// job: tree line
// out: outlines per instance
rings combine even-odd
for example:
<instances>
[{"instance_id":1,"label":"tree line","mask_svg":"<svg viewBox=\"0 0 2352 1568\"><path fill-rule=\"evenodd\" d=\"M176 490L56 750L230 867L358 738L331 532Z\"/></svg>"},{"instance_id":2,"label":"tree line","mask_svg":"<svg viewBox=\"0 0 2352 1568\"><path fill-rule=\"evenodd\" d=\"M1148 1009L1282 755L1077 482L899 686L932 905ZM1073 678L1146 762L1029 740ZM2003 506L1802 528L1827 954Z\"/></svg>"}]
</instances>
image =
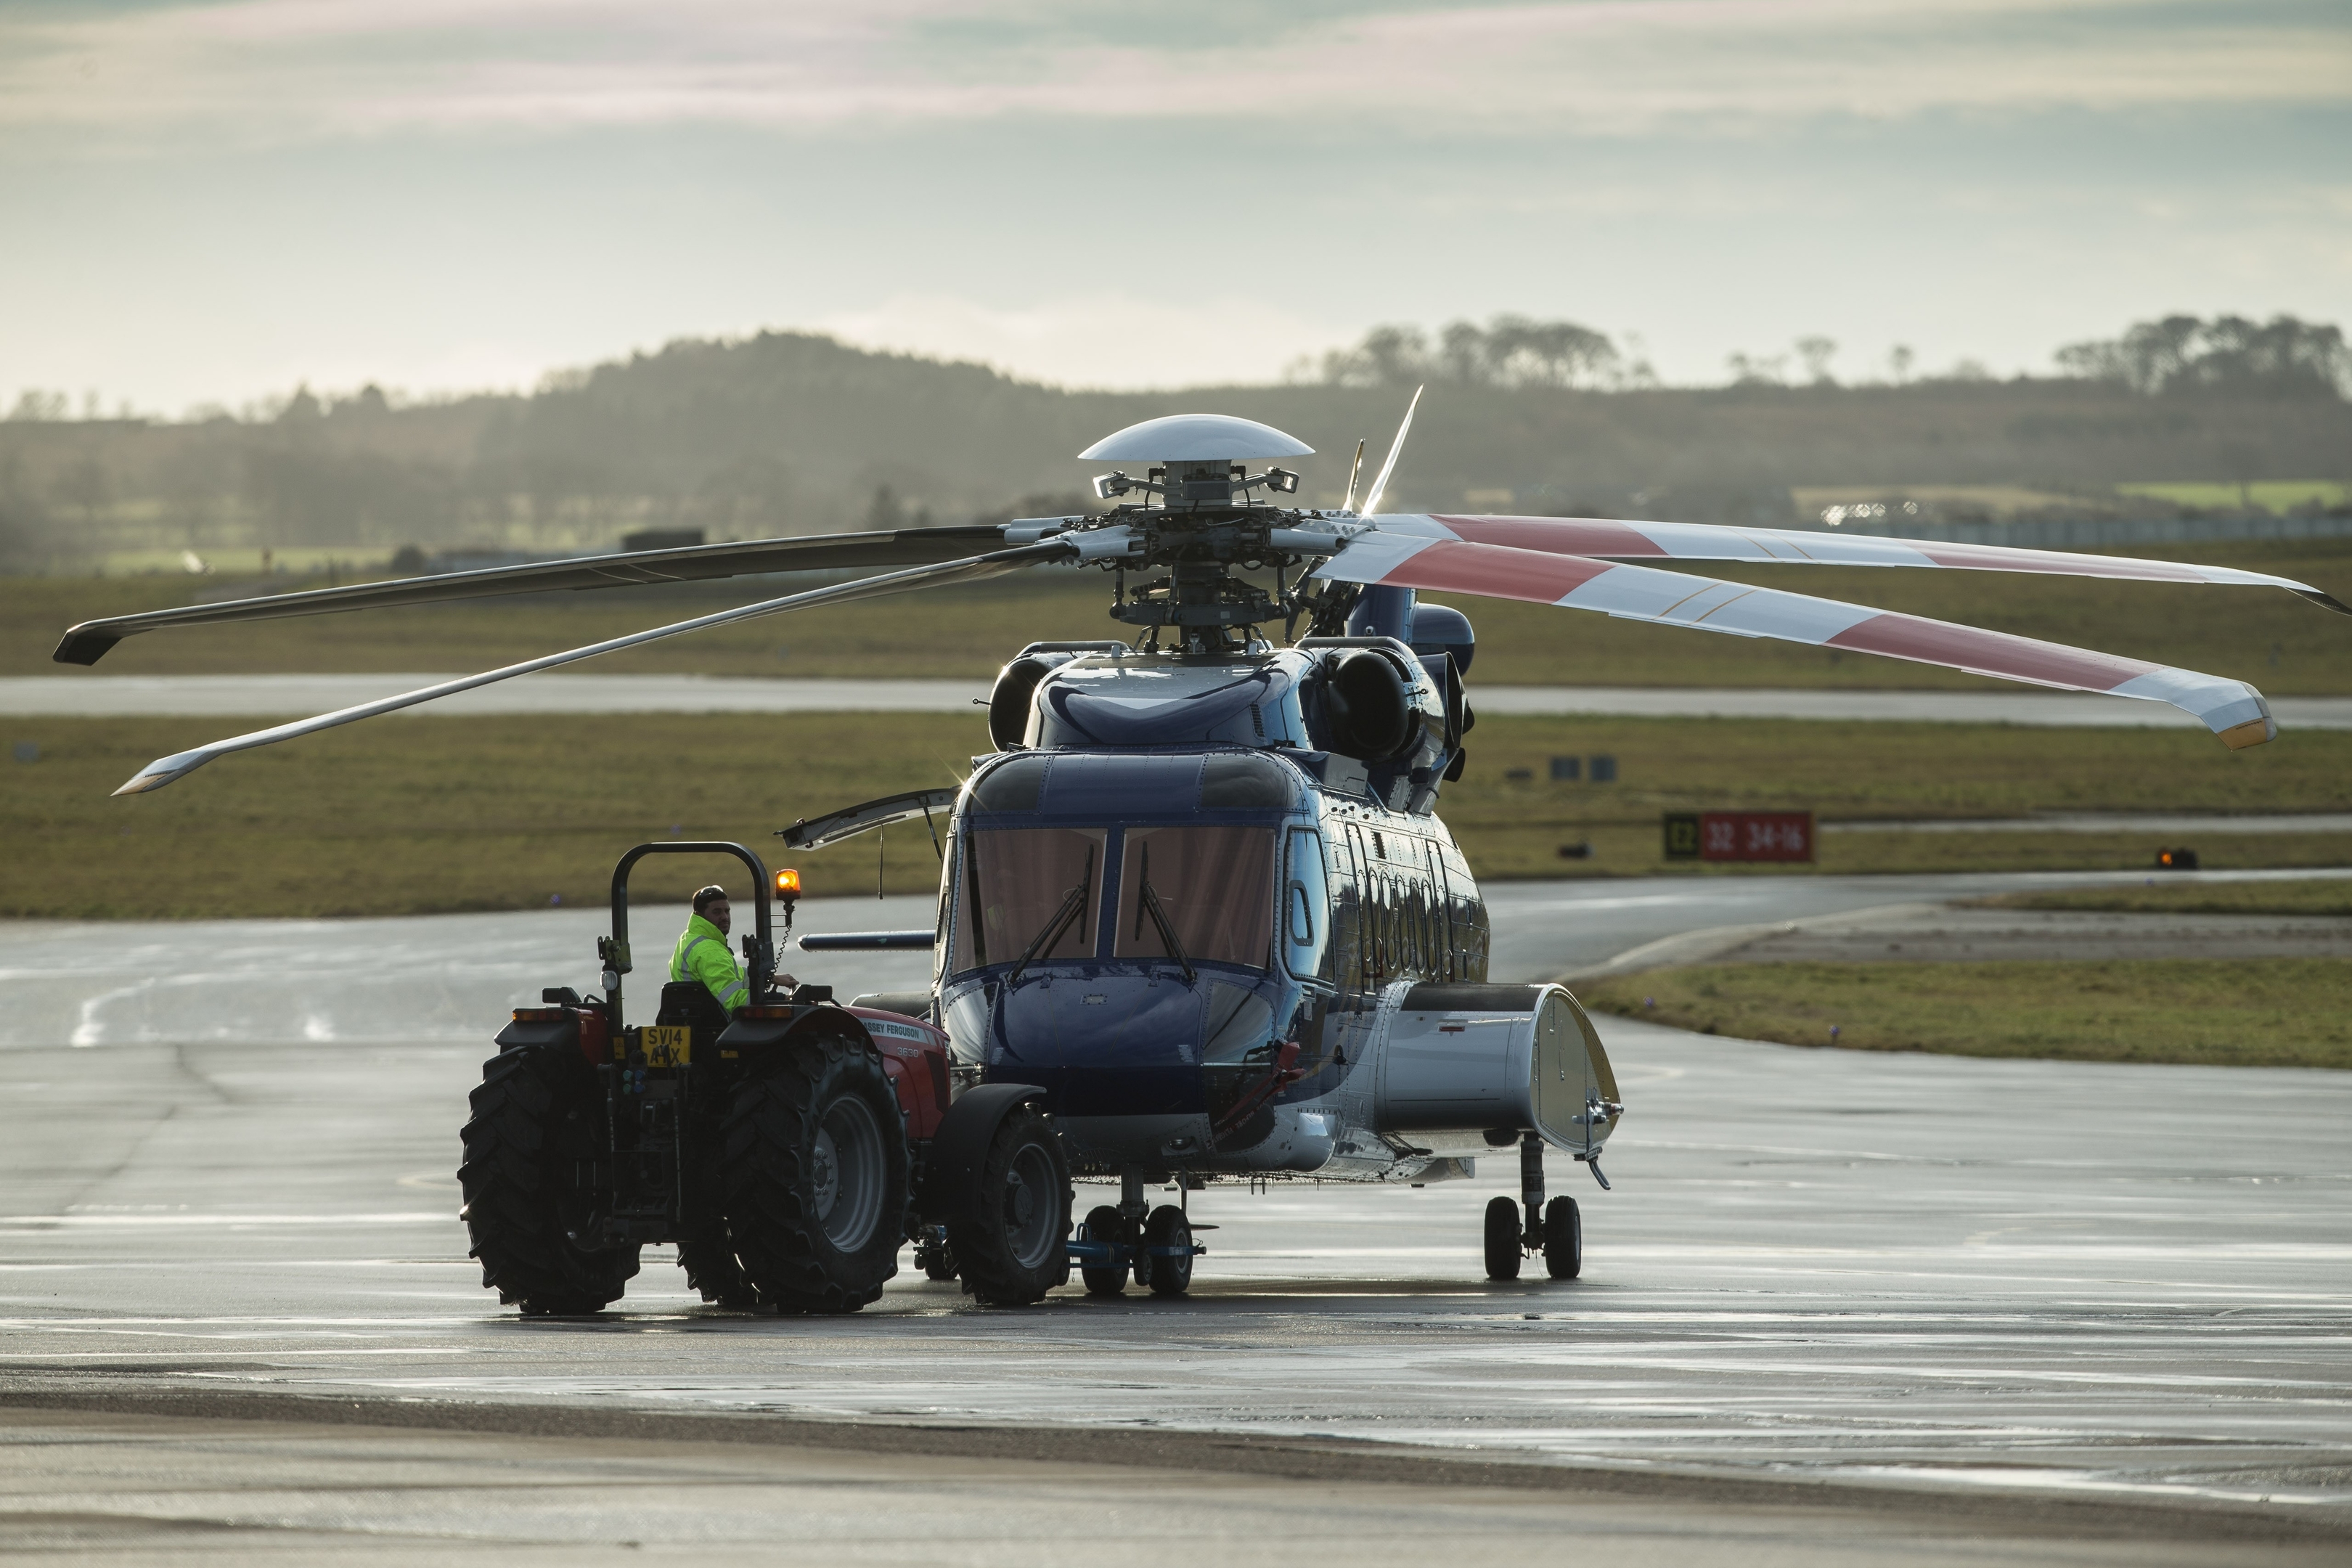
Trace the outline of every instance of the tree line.
<instances>
[{"instance_id":1,"label":"tree line","mask_svg":"<svg viewBox=\"0 0 2352 1568\"><path fill-rule=\"evenodd\" d=\"M1661 384L1637 338L1628 333L1623 346L1599 331L1568 321L1543 321L1507 313L1481 326L1464 319L1432 332L1412 324L1390 323L1372 328L1357 343L1294 363L1290 380L1341 387L1391 387L1423 384L1511 389L1538 388L1643 389ZM2339 328L2282 314L2265 322L2229 314L2208 321L2187 314L2132 324L2117 338L2067 344L2053 355L2059 378L2109 383L2149 396L2190 392L2340 398L2352 395L2352 354ZM1738 352L1726 356L1730 383L1743 388L1790 384L1789 355ZM1791 347L1802 369L1795 380L1818 388L1839 384L1831 368L1840 345L1816 333L1799 338ZM1916 354L1898 343L1887 354L1885 380L1897 385L1912 381ZM1964 358L1931 379L1967 384L1995 379L1979 362Z\"/></svg>"},{"instance_id":2,"label":"tree line","mask_svg":"<svg viewBox=\"0 0 2352 1568\"><path fill-rule=\"evenodd\" d=\"M2304 321L2284 313L2264 323L2231 314L2207 321L2187 314L2134 324L2116 339L2079 342L2059 349L2055 357L2063 373L2075 377L2109 382L2151 396L2199 392L2245 393L2268 395L2341 398L2352 393L2352 354L2338 326Z\"/></svg>"},{"instance_id":3,"label":"tree line","mask_svg":"<svg viewBox=\"0 0 2352 1568\"><path fill-rule=\"evenodd\" d=\"M1507 316L1435 331L1383 326L1283 383L1156 393L1066 392L970 365L859 350L815 334L768 333L734 341L691 340L557 377L535 392L401 405L372 388L328 398L301 391L264 414L176 422L60 417L61 403L45 397L0 425L0 569L68 568L117 551L288 547L599 549L643 530L698 530L715 540L1063 511L1087 476L1073 455L1104 434L1141 419L1209 405L1288 429L1326 456L1307 470L1304 504L1336 504L1355 441L1391 431L1409 384L1432 383L1391 496L1407 507L1511 504L1523 510L1763 521L1787 511L1791 486L2000 484L2094 495L2126 481L2352 479L2352 420L2340 331L2292 319L2169 318L2063 351L2059 375L2003 381L1957 373L1837 385L1826 338L1799 342L1803 395L1777 392L1793 379L1784 361L1745 361L1748 389L1657 387L1637 343L1571 322Z\"/></svg>"},{"instance_id":4,"label":"tree line","mask_svg":"<svg viewBox=\"0 0 2352 1568\"><path fill-rule=\"evenodd\" d=\"M1505 314L1495 317L1484 328L1465 320L1447 323L1433 336L1408 323L1373 327L1358 343L1294 363L1290 379L1346 387L1388 387L1434 381L1456 385L1503 388L1634 387L1658 385L1658 378L1633 338L1622 351L1607 334L1574 322Z\"/></svg>"}]
</instances>

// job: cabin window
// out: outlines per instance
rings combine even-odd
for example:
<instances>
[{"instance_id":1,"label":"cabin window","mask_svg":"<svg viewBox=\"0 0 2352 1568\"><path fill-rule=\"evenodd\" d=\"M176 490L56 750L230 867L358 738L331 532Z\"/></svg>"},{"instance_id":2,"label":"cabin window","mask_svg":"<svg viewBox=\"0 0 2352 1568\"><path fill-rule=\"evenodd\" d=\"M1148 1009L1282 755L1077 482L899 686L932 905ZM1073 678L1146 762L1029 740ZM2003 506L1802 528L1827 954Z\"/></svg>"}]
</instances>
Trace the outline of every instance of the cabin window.
<instances>
[{"instance_id":1,"label":"cabin window","mask_svg":"<svg viewBox=\"0 0 2352 1568\"><path fill-rule=\"evenodd\" d=\"M1364 950L1367 924L1365 906L1367 885L1360 868L1360 847L1352 825L1336 832L1331 843L1334 874L1331 942L1333 972L1343 990L1352 994L1364 987Z\"/></svg>"},{"instance_id":2,"label":"cabin window","mask_svg":"<svg viewBox=\"0 0 2352 1568\"><path fill-rule=\"evenodd\" d=\"M1129 827L1125 831L1114 955L1122 958L1165 958L1267 967L1274 935L1276 828L1235 826Z\"/></svg>"},{"instance_id":3,"label":"cabin window","mask_svg":"<svg viewBox=\"0 0 2352 1568\"><path fill-rule=\"evenodd\" d=\"M963 872L950 970L952 973L1018 961L1035 945L1032 962L1093 956L1105 868L1106 828L981 828L968 834L959 858Z\"/></svg>"},{"instance_id":4,"label":"cabin window","mask_svg":"<svg viewBox=\"0 0 2352 1568\"><path fill-rule=\"evenodd\" d=\"M1288 835L1288 854L1283 910L1286 963L1291 973L1300 978L1332 979L1334 956L1328 929L1332 905L1321 837L1310 829L1292 829Z\"/></svg>"}]
</instances>

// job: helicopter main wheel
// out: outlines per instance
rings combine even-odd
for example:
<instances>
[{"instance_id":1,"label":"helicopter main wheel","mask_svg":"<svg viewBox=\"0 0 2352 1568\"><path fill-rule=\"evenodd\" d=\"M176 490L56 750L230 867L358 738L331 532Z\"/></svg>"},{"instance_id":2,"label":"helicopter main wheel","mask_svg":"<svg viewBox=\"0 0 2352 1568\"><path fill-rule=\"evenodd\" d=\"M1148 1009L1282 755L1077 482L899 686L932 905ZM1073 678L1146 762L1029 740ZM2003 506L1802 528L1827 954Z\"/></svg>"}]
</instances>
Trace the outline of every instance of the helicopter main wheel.
<instances>
[{"instance_id":1,"label":"helicopter main wheel","mask_svg":"<svg viewBox=\"0 0 2352 1568\"><path fill-rule=\"evenodd\" d=\"M1520 1207L1517 1202L1507 1196L1496 1196L1487 1205L1484 1223L1484 1250L1487 1277L1496 1281L1513 1281L1519 1278L1523 1255Z\"/></svg>"},{"instance_id":2,"label":"helicopter main wheel","mask_svg":"<svg viewBox=\"0 0 2352 1568\"><path fill-rule=\"evenodd\" d=\"M952 1247L948 1241L944 1226L924 1226L917 1242L914 1261L931 1280L943 1282L956 1279L959 1272Z\"/></svg>"},{"instance_id":3,"label":"helicopter main wheel","mask_svg":"<svg viewBox=\"0 0 2352 1568\"><path fill-rule=\"evenodd\" d=\"M1080 1272L1087 1294L1097 1297L1114 1298L1123 1294L1129 1271L1125 1265L1114 1263L1096 1266L1082 1266ZM1117 1243L1123 1239L1127 1226L1118 1207L1107 1205L1096 1207L1088 1213L1084 1225L1088 1240Z\"/></svg>"},{"instance_id":4,"label":"helicopter main wheel","mask_svg":"<svg viewBox=\"0 0 2352 1568\"><path fill-rule=\"evenodd\" d=\"M1192 1233L1187 1215L1175 1205L1163 1205L1150 1214L1143 1235L1146 1250L1139 1255L1135 1268L1139 1284L1149 1288L1153 1295L1164 1298L1182 1296L1188 1291L1194 1260L1189 1249L1192 1244ZM1187 1250L1171 1253L1150 1250L1159 1248L1182 1248Z\"/></svg>"},{"instance_id":5,"label":"helicopter main wheel","mask_svg":"<svg viewBox=\"0 0 2352 1568\"><path fill-rule=\"evenodd\" d=\"M1580 1214L1573 1197L1561 1196L1551 1199L1545 1211L1543 1254L1549 1277L1556 1279L1573 1279L1580 1275L1582 1247Z\"/></svg>"}]
</instances>

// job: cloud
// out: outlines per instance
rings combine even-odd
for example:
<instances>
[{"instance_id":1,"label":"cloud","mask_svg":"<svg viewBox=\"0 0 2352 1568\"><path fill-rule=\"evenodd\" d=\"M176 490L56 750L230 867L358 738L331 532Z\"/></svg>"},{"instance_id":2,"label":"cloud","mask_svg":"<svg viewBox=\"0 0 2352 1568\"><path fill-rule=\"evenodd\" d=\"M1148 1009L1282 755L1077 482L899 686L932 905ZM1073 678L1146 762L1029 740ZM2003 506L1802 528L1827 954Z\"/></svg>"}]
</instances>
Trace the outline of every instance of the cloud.
<instances>
[{"instance_id":1,"label":"cloud","mask_svg":"<svg viewBox=\"0 0 2352 1568\"><path fill-rule=\"evenodd\" d=\"M1223 6L1195 16L1154 5L1122 11L934 0L758 5L686 0L654 8L612 0L219 0L89 15L55 8L15 11L0 23L0 131L157 135L196 129L247 142L406 132L711 124L811 129L883 128L1015 117L1422 123L1433 134L1556 128L1614 133L1842 115L1895 118L1928 110L2346 102L2352 95L2352 31L2327 9L2273 0L2220 8L2149 0L1622 0L1487 5Z\"/></svg>"}]
</instances>

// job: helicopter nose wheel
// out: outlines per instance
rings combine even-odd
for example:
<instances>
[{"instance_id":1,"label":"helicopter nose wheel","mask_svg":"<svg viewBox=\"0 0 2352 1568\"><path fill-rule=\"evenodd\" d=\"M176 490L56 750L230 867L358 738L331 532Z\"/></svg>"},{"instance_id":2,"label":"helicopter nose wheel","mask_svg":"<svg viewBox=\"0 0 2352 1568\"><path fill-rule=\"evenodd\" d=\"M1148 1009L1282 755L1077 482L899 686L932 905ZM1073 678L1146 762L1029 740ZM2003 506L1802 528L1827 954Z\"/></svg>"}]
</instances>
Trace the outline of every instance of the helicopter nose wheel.
<instances>
[{"instance_id":1,"label":"helicopter nose wheel","mask_svg":"<svg viewBox=\"0 0 2352 1568\"><path fill-rule=\"evenodd\" d=\"M1123 1294L1129 1271L1124 1262L1111 1262L1099 1265L1082 1265L1080 1271L1087 1294L1097 1297L1117 1297ZM1090 1241L1117 1243L1128 1240L1129 1225L1118 1207L1107 1205L1096 1207L1087 1214L1084 1227L1085 1237Z\"/></svg>"},{"instance_id":2,"label":"helicopter nose wheel","mask_svg":"<svg viewBox=\"0 0 2352 1568\"><path fill-rule=\"evenodd\" d=\"M1150 1215L1144 1229L1144 1248L1139 1255L1134 1268L1138 1283L1161 1298L1181 1296L1188 1290L1192 1269L1192 1230L1186 1214L1178 1206L1162 1205Z\"/></svg>"}]
</instances>

